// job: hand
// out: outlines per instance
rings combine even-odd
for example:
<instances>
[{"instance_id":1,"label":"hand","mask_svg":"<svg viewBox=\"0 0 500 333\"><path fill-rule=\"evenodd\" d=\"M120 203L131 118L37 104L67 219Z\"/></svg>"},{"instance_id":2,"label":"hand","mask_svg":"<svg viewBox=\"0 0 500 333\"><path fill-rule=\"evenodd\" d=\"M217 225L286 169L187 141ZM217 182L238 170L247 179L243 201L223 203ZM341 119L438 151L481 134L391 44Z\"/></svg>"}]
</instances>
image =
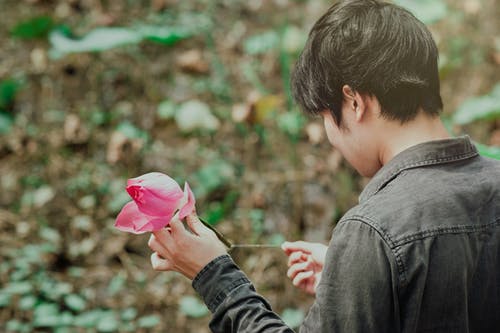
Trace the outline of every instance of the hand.
<instances>
[{"instance_id":1,"label":"hand","mask_svg":"<svg viewBox=\"0 0 500 333\"><path fill-rule=\"evenodd\" d=\"M167 227L157 231L153 232L149 240L148 245L154 253L151 256L151 262L154 269L160 271L175 271L179 272L191 280L212 260L221 255L227 253L226 248L222 242L218 239L214 232L202 224L194 212L186 217L187 226L190 230L186 229L183 223L175 216Z\"/></svg>"},{"instance_id":2,"label":"hand","mask_svg":"<svg viewBox=\"0 0 500 333\"><path fill-rule=\"evenodd\" d=\"M282 248L288 257L288 268L287 275L292 281L293 285L305 291L310 294L315 295L317 286L320 280L326 256L327 246L319 243L313 243L302 241L297 241L295 242L286 242L282 244Z\"/></svg>"}]
</instances>

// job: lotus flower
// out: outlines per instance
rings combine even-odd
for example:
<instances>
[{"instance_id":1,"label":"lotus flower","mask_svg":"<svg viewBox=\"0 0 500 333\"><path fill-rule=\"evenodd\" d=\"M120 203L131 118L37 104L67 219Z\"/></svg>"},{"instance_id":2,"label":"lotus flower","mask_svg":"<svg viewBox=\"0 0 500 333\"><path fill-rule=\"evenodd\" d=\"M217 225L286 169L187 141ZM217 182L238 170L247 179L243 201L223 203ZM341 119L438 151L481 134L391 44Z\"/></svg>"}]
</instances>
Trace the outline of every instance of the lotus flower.
<instances>
[{"instance_id":1,"label":"lotus flower","mask_svg":"<svg viewBox=\"0 0 500 333\"><path fill-rule=\"evenodd\" d=\"M133 200L125 205L118 215L114 226L120 230L137 234L159 230L169 224L176 211L179 211L179 218L183 219L188 215L195 211L195 200L194 195L186 181L183 192L175 180L164 174L157 172L153 172L128 180L126 189Z\"/></svg>"}]
</instances>

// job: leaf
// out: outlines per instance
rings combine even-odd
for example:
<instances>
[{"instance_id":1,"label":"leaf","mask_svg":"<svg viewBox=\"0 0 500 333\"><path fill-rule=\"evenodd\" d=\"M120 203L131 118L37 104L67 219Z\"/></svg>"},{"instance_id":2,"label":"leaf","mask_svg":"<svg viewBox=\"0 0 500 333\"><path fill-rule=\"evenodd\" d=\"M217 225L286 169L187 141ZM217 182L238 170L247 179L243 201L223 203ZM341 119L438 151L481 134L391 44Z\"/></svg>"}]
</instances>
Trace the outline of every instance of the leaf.
<instances>
[{"instance_id":1,"label":"leaf","mask_svg":"<svg viewBox=\"0 0 500 333\"><path fill-rule=\"evenodd\" d=\"M307 40L307 35L304 30L299 28L295 26L287 26L283 32L282 41L282 49L287 52L292 54L296 54L300 52L303 48Z\"/></svg>"},{"instance_id":2,"label":"leaf","mask_svg":"<svg viewBox=\"0 0 500 333\"><path fill-rule=\"evenodd\" d=\"M111 280L108 286L107 291L110 296L112 296L116 294L122 290L125 286L126 280L126 276L121 271L120 274L115 275Z\"/></svg>"},{"instance_id":3,"label":"leaf","mask_svg":"<svg viewBox=\"0 0 500 333\"><path fill-rule=\"evenodd\" d=\"M214 131L218 129L220 125L220 121L213 115L208 105L207 104L197 100L191 100L180 105L175 115L175 120L177 125L182 132L190 132L199 129Z\"/></svg>"},{"instance_id":4,"label":"leaf","mask_svg":"<svg viewBox=\"0 0 500 333\"><path fill-rule=\"evenodd\" d=\"M53 327L58 326L60 322L59 317L59 306L54 303L41 303L35 307L34 314L33 325L36 327Z\"/></svg>"},{"instance_id":5,"label":"leaf","mask_svg":"<svg viewBox=\"0 0 500 333\"><path fill-rule=\"evenodd\" d=\"M70 309L76 312L80 312L85 309L86 305L86 301L79 295L75 294L68 294L64 299L65 303L68 307Z\"/></svg>"},{"instance_id":6,"label":"leaf","mask_svg":"<svg viewBox=\"0 0 500 333\"><path fill-rule=\"evenodd\" d=\"M53 27L54 23L51 17L47 16L38 16L25 21L19 22L11 31L11 35L18 38L25 39L31 39L45 37Z\"/></svg>"},{"instance_id":7,"label":"leaf","mask_svg":"<svg viewBox=\"0 0 500 333\"><path fill-rule=\"evenodd\" d=\"M49 53L51 57L58 58L71 53L94 52L100 52L127 45L133 45L138 44L144 40L148 40L166 45L172 45L180 40L185 39L193 35L193 30L182 26L164 26L142 25L137 25L133 27L100 27L91 31L84 36L78 39L70 38L66 32L60 29L54 30L49 34L49 40L52 47Z\"/></svg>"},{"instance_id":8,"label":"leaf","mask_svg":"<svg viewBox=\"0 0 500 333\"><path fill-rule=\"evenodd\" d=\"M16 93L18 92L20 88L20 84L16 81L11 79L8 79L0 81L0 111L4 110L10 107L14 101Z\"/></svg>"},{"instance_id":9,"label":"leaf","mask_svg":"<svg viewBox=\"0 0 500 333\"><path fill-rule=\"evenodd\" d=\"M296 328L300 326L304 319L304 312L299 309L287 308L282 312L281 317L282 319L288 326L292 328Z\"/></svg>"},{"instance_id":10,"label":"leaf","mask_svg":"<svg viewBox=\"0 0 500 333\"><path fill-rule=\"evenodd\" d=\"M124 309L121 314L121 319L127 321L129 321L135 319L137 315L137 309L132 307L131 307Z\"/></svg>"},{"instance_id":11,"label":"leaf","mask_svg":"<svg viewBox=\"0 0 500 333\"><path fill-rule=\"evenodd\" d=\"M7 294L14 295L21 295L29 293L33 290L33 286L30 282L26 281L18 281L20 282L11 281L2 291L2 292Z\"/></svg>"},{"instance_id":12,"label":"leaf","mask_svg":"<svg viewBox=\"0 0 500 333\"><path fill-rule=\"evenodd\" d=\"M206 196L213 191L225 185L229 182L234 178L234 170L233 166L229 163L221 159L217 159L204 166L195 173L193 178L197 184L194 191L197 198Z\"/></svg>"},{"instance_id":13,"label":"leaf","mask_svg":"<svg viewBox=\"0 0 500 333\"><path fill-rule=\"evenodd\" d=\"M148 133L145 131L138 128L134 125L128 121L124 121L117 126L117 131L118 131L124 134L127 138L132 139L141 139L145 141L149 140L148 139Z\"/></svg>"},{"instance_id":14,"label":"leaf","mask_svg":"<svg viewBox=\"0 0 500 333\"><path fill-rule=\"evenodd\" d=\"M278 126L282 131L293 139L297 139L299 136L306 122L304 117L300 112L291 111L280 115L277 120Z\"/></svg>"},{"instance_id":15,"label":"leaf","mask_svg":"<svg viewBox=\"0 0 500 333\"><path fill-rule=\"evenodd\" d=\"M280 38L277 32L273 31L268 31L261 34L255 35L248 38L244 41L244 49L247 54L251 55L262 54L267 52L280 46Z\"/></svg>"},{"instance_id":16,"label":"leaf","mask_svg":"<svg viewBox=\"0 0 500 333\"><path fill-rule=\"evenodd\" d=\"M114 312L110 311L102 311L99 318L97 323L96 328L98 332L113 332L117 331L119 326L119 322Z\"/></svg>"},{"instance_id":17,"label":"leaf","mask_svg":"<svg viewBox=\"0 0 500 333\"><path fill-rule=\"evenodd\" d=\"M284 235L279 233L274 233L269 237L268 242L270 244L279 246L280 245L286 241L286 239Z\"/></svg>"},{"instance_id":18,"label":"leaf","mask_svg":"<svg viewBox=\"0 0 500 333\"><path fill-rule=\"evenodd\" d=\"M438 21L442 19L448 15L448 8L443 0L395 0L394 2L398 5L407 9L415 15L421 21L426 24L431 24Z\"/></svg>"},{"instance_id":19,"label":"leaf","mask_svg":"<svg viewBox=\"0 0 500 333\"><path fill-rule=\"evenodd\" d=\"M476 146L480 154L480 155L491 158L495 159L500 160L500 147L489 146L477 143L475 143Z\"/></svg>"},{"instance_id":20,"label":"leaf","mask_svg":"<svg viewBox=\"0 0 500 333\"><path fill-rule=\"evenodd\" d=\"M180 26L179 27L175 26L156 26L140 25L136 27L138 31L142 36L142 37L148 40L158 43L170 46L176 43L181 40L191 37L193 33L188 29L184 27Z\"/></svg>"},{"instance_id":21,"label":"leaf","mask_svg":"<svg viewBox=\"0 0 500 333\"><path fill-rule=\"evenodd\" d=\"M128 28L109 27L107 28L96 28L80 39L73 39L68 37L62 32L58 30L55 30L50 33L49 38L52 48L48 53L53 57L58 58L70 53L93 52L99 52L125 45L133 44L137 44L141 42L144 37L138 32Z\"/></svg>"},{"instance_id":22,"label":"leaf","mask_svg":"<svg viewBox=\"0 0 500 333\"><path fill-rule=\"evenodd\" d=\"M173 101L167 99L167 100L162 101L158 106L157 110L157 114L160 119L164 119L166 120L174 118L176 111L177 107L174 102L171 102Z\"/></svg>"},{"instance_id":23,"label":"leaf","mask_svg":"<svg viewBox=\"0 0 500 333\"><path fill-rule=\"evenodd\" d=\"M8 114L0 111L0 135L7 134L9 133L12 128L14 122L12 118L13 117Z\"/></svg>"},{"instance_id":24,"label":"leaf","mask_svg":"<svg viewBox=\"0 0 500 333\"><path fill-rule=\"evenodd\" d=\"M209 312L208 308L203 303L199 301L199 299L193 296L185 296L181 298L180 303L180 311L185 314L189 317L198 318L202 317L208 314Z\"/></svg>"},{"instance_id":25,"label":"leaf","mask_svg":"<svg viewBox=\"0 0 500 333\"><path fill-rule=\"evenodd\" d=\"M452 119L455 124L462 125L470 123L477 120L481 120L496 119L500 117L500 83L495 85L491 92L485 95L468 99L460 106L454 114Z\"/></svg>"},{"instance_id":26,"label":"leaf","mask_svg":"<svg viewBox=\"0 0 500 333\"><path fill-rule=\"evenodd\" d=\"M138 319L138 327L145 328L151 328L158 325L160 322L160 317L157 315L151 315L147 316L144 316Z\"/></svg>"},{"instance_id":27,"label":"leaf","mask_svg":"<svg viewBox=\"0 0 500 333\"><path fill-rule=\"evenodd\" d=\"M22 310L32 310L35 306L37 299L38 298L32 295L26 295L21 298L19 302L19 308Z\"/></svg>"},{"instance_id":28,"label":"leaf","mask_svg":"<svg viewBox=\"0 0 500 333\"><path fill-rule=\"evenodd\" d=\"M99 309L95 309L80 314L76 316L73 324L78 327L89 328L96 327L97 323L102 316L104 312L103 310Z\"/></svg>"},{"instance_id":29,"label":"leaf","mask_svg":"<svg viewBox=\"0 0 500 333\"><path fill-rule=\"evenodd\" d=\"M11 296L10 294L0 290L0 308L8 306L10 304Z\"/></svg>"}]
</instances>

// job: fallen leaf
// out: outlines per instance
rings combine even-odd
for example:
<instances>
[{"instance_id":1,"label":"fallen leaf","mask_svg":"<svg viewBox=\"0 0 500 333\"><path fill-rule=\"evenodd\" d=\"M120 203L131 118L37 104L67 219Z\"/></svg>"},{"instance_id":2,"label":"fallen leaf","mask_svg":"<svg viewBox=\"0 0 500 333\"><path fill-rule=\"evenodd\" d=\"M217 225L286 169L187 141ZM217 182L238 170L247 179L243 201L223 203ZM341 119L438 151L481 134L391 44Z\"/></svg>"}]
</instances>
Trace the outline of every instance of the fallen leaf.
<instances>
[{"instance_id":1,"label":"fallen leaf","mask_svg":"<svg viewBox=\"0 0 500 333\"><path fill-rule=\"evenodd\" d=\"M87 128L83 125L79 117L73 114L71 114L66 117L64 125L64 137L67 142L73 144L81 144L87 142L89 138L89 132Z\"/></svg>"},{"instance_id":2,"label":"fallen leaf","mask_svg":"<svg viewBox=\"0 0 500 333\"><path fill-rule=\"evenodd\" d=\"M114 164L120 160L131 155L136 154L143 146L145 142L141 139L134 139L127 137L121 130L115 130L111 135L108 146L107 151L107 161L112 164Z\"/></svg>"},{"instance_id":3,"label":"fallen leaf","mask_svg":"<svg viewBox=\"0 0 500 333\"><path fill-rule=\"evenodd\" d=\"M322 142L324 138L324 130L323 126L317 123L311 123L306 126L306 133L308 138L310 142L314 144L318 144Z\"/></svg>"},{"instance_id":4,"label":"fallen leaf","mask_svg":"<svg viewBox=\"0 0 500 333\"><path fill-rule=\"evenodd\" d=\"M179 66L181 70L186 72L200 74L204 74L208 73L209 69L209 63L205 60L201 51L197 49L193 49L182 53L176 58L176 62L177 66Z\"/></svg>"},{"instance_id":5,"label":"fallen leaf","mask_svg":"<svg viewBox=\"0 0 500 333\"><path fill-rule=\"evenodd\" d=\"M212 114L208 105L207 104L197 100L191 100L180 105L180 106L175 115L175 120L179 129L183 132L189 132L193 131L197 129L204 129L213 131L218 129L220 125L220 121Z\"/></svg>"},{"instance_id":6,"label":"fallen leaf","mask_svg":"<svg viewBox=\"0 0 500 333\"><path fill-rule=\"evenodd\" d=\"M500 148L500 130L494 130L492 134L489 141L489 144L493 146L499 146Z\"/></svg>"}]
</instances>

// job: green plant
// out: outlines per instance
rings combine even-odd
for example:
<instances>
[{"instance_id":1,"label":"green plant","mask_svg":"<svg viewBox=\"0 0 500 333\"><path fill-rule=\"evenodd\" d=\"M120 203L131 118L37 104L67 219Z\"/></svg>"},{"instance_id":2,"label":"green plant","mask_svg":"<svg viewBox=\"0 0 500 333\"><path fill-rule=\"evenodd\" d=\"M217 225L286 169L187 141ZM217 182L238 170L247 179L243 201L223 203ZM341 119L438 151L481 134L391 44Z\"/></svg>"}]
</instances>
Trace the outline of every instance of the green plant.
<instances>
[{"instance_id":1,"label":"green plant","mask_svg":"<svg viewBox=\"0 0 500 333\"><path fill-rule=\"evenodd\" d=\"M457 108L451 119L452 124L457 125L466 125L481 120L488 121L500 119L500 84L497 83L490 92L484 95L470 98ZM481 154L490 158L500 159L500 147L493 147L477 143L476 144L480 153Z\"/></svg>"}]
</instances>

